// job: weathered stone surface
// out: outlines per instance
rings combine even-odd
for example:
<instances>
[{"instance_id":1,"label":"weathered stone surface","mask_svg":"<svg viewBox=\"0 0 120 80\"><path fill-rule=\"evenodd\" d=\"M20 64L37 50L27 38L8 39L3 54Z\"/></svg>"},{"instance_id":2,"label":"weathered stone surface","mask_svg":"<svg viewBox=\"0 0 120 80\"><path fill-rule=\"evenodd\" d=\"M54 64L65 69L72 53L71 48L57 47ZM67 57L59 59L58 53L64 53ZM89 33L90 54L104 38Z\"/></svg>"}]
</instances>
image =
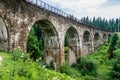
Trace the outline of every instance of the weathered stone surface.
<instances>
[{"instance_id":1,"label":"weathered stone surface","mask_svg":"<svg viewBox=\"0 0 120 80\"><path fill-rule=\"evenodd\" d=\"M104 36L104 41L107 41L109 33L110 34L112 35L112 32L110 32L102 30L95 28L90 27L76 22L63 17L55 13L50 12L29 3L25 2L25 0L4 0L0 1L0 17L3 21L7 29L8 37L8 48L7 50L11 51L15 48L20 48L26 51L27 38L30 30L34 23L38 22L42 20L44 22L44 21L48 21L52 24L54 28L55 34L53 36L51 29L48 29L47 23L45 23L43 24L46 24L45 27L42 27L43 31L48 32L47 37L44 38L47 38L48 44L47 43L47 42L45 43L47 47L45 48L46 62L49 64L53 59L54 63L60 64L65 60L64 57L64 39L67 31L72 27L76 31L69 31L69 35L72 36L70 35L75 34L75 36L73 35L72 37L73 39L77 38L77 40L73 40L70 44L69 51L69 63L71 64L77 61L74 61L80 56L85 55L94 51L94 46L95 48L96 44L99 45L103 43L103 36L105 33L106 37L106 39ZM85 30L86 32L87 30L90 34L89 38L90 38L88 42L84 42L84 38L83 40ZM99 35L99 39L95 45L94 37L97 32ZM47 30L45 29L47 26ZM0 45L2 42L1 40ZM53 47L48 47L51 46ZM1 24L0 26L2 26ZM77 34L79 35L76 35ZM99 41L99 44L98 42Z\"/></svg>"}]
</instances>

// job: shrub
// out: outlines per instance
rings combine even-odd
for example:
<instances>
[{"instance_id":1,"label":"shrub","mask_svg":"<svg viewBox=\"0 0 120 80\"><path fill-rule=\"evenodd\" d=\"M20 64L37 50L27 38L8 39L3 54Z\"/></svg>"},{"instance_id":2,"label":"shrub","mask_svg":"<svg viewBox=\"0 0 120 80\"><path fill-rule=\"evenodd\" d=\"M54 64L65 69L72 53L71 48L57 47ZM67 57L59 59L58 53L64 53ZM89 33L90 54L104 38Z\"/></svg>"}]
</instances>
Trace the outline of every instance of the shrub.
<instances>
[{"instance_id":1,"label":"shrub","mask_svg":"<svg viewBox=\"0 0 120 80\"><path fill-rule=\"evenodd\" d=\"M107 49L108 44L107 46L107 44L103 44L100 48L100 50L104 50Z\"/></svg>"},{"instance_id":2,"label":"shrub","mask_svg":"<svg viewBox=\"0 0 120 80\"><path fill-rule=\"evenodd\" d=\"M113 58L114 56L113 51L117 48L115 48L117 44L118 39L119 39L117 34L114 34L112 38L111 43L108 49L109 59Z\"/></svg>"},{"instance_id":3,"label":"shrub","mask_svg":"<svg viewBox=\"0 0 120 80\"><path fill-rule=\"evenodd\" d=\"M22 52L20 49L14 49L14 51L12 53L12 59L15 61L17 61L21 58Z\"/></svg>"},{"instance_id":4,"label":"shrub","mask_svg":"<svg viewBox=\"0 0 120 80\"><path fill-rule=\"evenodd\" d=\"M53 70L55 70L54 64L52 60L50 63L50 65L46 64L45 63L46 68Z\"/></svg>"},{"instance_id":5,"label":"shrub","mask_svg":"<svg viewBox=\"0 0 120 80\"><path fill-rule=\"evenodd\" d=\"M113 53L114 53L114 58L112 60L112 66L113 66L109 75L110 77L110 79L115 80L119 80L120 78L120 49L116 49Z\"/></svg>"},{"instance_id":6,"label":"shrub","mask_svg":"<svg viewBox=\"0 0 120 80\"><path fill-rule=\"evenodd\" d=\"M60 73L64 73L70 76L75 78L76 77L80 76L80 75L77 70L69 66L69 64L65 63L64 63L60 66L59 67L59 71Z\"/></svg>"},{"instance_id":7,"label":"shrub","mask_svg":"<svg viewBox=\"0 0 120 80\"><path fill-rule=\"evenodd\" d=\"M68 47L64 47L65 59L66 61L68 58Z\"/></svg>"},{"instance_id":8,"label":"shrub","mask_svg":"<svg viewBox=\"0 0 120 80\"><path fill-rule=\"evenodd\" d=\"M12 54L12 60L17 61L21 59L24 61L28 59L29 58L29 54L28 54L24 52L20 49L15 49Z\"/></svg>"},{"instance_id":9,"label":"shrub","mask_svg":"<svg viewBox=\"0 0 120 80\"><path fill-rule=\"evenodd\" d=\"M93 62L89 60L85 57L81 57L83 58L78 58L77 63L71 66L79 70L82 75L86 75L87 74L92 75L96 75L96 66Z\"/></svg>"}]
</instances>

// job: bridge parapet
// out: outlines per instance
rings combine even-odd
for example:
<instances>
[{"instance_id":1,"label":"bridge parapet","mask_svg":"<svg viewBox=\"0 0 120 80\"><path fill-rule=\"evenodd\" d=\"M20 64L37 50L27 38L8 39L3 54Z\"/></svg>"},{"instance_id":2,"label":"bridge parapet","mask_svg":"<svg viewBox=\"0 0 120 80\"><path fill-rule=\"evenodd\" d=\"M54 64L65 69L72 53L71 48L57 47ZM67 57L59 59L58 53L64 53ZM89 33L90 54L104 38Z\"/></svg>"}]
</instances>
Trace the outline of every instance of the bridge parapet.
<instances>
[{"instance_id":1,"label":"bridge parapet","mask_svg":"<svg viewBox=\"0 0 120 80\"><path fill-rule=\"evenodd\" d=\"M40 8L42 8L46 10L50 11L59 15L68 19L74 20L75 21L81 23L81 21L72 15L69 14L62 11L61 10L54 7L40 0L24 0L27 2L36 6Z\"/></svg>"}]
</instances>

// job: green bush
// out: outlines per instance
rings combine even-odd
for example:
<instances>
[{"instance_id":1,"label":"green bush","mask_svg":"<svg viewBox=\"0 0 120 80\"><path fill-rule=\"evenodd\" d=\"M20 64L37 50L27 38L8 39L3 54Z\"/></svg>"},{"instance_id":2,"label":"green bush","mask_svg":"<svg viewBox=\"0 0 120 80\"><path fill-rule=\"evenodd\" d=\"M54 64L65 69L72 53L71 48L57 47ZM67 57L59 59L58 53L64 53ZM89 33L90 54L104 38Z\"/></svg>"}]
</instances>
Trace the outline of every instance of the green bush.
<instances>
[{"instance_id":1,"label":"green bush","mask_svg":"<svg viewBox=\"0 0 120 80\"><path fill-rule=\"evenodd\" d=\"M120 78L120 49L118 49L113 52L114 54L114 58L112 60L112 66L113 66L109 75L110 77L110 79L115 80L119 80Z\"/></svg>"},{"instance_id":2,"label":"green bush","mask_svg":"<svg viewBox=\"0 0 120 80\"><path fill-rule=\"evenodd\" d=\"M68 54L69 56L68 51L68 47L64 47L65 59L67 62L68 58Z\"/></svg>"},{"instance_id":3,"label":"green bush","mask_svg":"<svg viewBox=\"0 0 120 80\"><path fill-rule=\"evenodd\" d=\"M108 48L107 46L108 46L106 43L104 44L100 47L100 50L104 50Z\"/></svg>"},{"instance_id":4,"label":"green bush","mask_svg":"<svg viewBox=\"0 0 120 80\"><path fill-rule=\"evenodd\" d=\"M3 61L1 65L0 66L0 80L76 80L71 77L65 74L61 74L58 72L54 72L56 71L46 69L45 66L39 65L38 62L36 62L32 60L25 60L24 62L23 58L19 58L21 59L15 61L11 58L13 54L9 54L3 53L2 55L0 51L0 56L4 57L3 58Z\"/></svg>"},{"instance_id":5,"label":"green bush","mask_svg":"<svg viewBox=\"0 0 120 80\"><path fill-rule=\"evenodd\" d=\"M109 59L113 58L114 56L113 52L116 48L117 43L119 38L118 39L118 34L114 34L112 38L111 43L108 49Z\"/></svg>"},{"instance_id":6,"label":"green bush","mask_svg":"<svg viewBox=\"0 0 120 80\"><path fill-rule=\"evenodd\" d=\"M14 51L12 53L12 59L15 61L19 61L17 60L21 59L21 56L23 52L19 49L14 49Z\"/></svg>"},{"instance_id":7,"label":"green bush","mask_svg":"<svg viewBox=\"0 0 120 80\"><path fill-rule=\"evenodd\" d=\"M28 59L29 59L29 54L28 54L24 52L20 49L14 49L14 51L12 53L12 60L17 61L21 59L24 61Z\"/></svg>"},{"instance_id":8,"label":"green bush","mask_svg":"<svg viewBox=\"0 0 120 80\"><path fill-rule=\"evenodd\" d=\"M96 66L93 62L88 59L86 58L88 57L81 57L83 58L78 58L77 63L71 66L79 70L82 75L86 75L87 74L92 75L96 75Z\"/></svg>"},{"instance_id":9,"label":"green bush","mask_svg":"<svg viewBox=\"0 0 120 80\"><path fill-rule=\"evenodd\" d=\"M67 53L68 53L68 47L64 47L64 52Z\"/></svg>"},{"instance_id":10,"label":"green bush","mask_svg":"<svg viewBox=\"0 0 120 80\"><path fill-rule=\"evenodd\" d=\"M70 67L68 63L64 63L60 66L59 67L59 71L60 73L64 73L70 76L75 78L80 76L80 72L79 74L78 71L75 69L71 67Z\"/></svg>"}]
</instances>

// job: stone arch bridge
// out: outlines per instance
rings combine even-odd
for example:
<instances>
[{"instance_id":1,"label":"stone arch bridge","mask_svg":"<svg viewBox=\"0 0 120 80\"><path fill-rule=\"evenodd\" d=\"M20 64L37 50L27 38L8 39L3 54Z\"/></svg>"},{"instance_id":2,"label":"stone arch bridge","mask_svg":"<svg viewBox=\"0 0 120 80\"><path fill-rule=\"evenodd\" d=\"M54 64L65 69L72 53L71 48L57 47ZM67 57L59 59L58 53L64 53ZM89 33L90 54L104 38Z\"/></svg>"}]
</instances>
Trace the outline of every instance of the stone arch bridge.
<instances>
[{"instance_id":1,"label":"stone arch bridge","mask_svg":"<svg viewBox=\"0 0 120 80\"><path fill-rule=\"evenodd\" d=\"M80 22L78 19L63 12L39 0L33 0L35 1L29 0L0 0L0 50L3 51L11 51L15 48L20 48L25 51L26 51L26 47L28 36L28 34L32 26L36 23L40 24L41 31L43 32L44 36L44 40L45 44L44 48L45 60L47 63L48 64L50 64L51 59L52 60L57 64L63 63L65 59L64 48L64 41L66 35L68 38L68 42L69 52L68 50L69 55L68 57L70 65L75 62L76 62L76 59L82 55L85 55L94 51L94 48L98 46L104 42L108 40L108 36L112 35L114 33L108 31L93 27L88 26L81 23Z\"/></svg>"}]
</instances>

